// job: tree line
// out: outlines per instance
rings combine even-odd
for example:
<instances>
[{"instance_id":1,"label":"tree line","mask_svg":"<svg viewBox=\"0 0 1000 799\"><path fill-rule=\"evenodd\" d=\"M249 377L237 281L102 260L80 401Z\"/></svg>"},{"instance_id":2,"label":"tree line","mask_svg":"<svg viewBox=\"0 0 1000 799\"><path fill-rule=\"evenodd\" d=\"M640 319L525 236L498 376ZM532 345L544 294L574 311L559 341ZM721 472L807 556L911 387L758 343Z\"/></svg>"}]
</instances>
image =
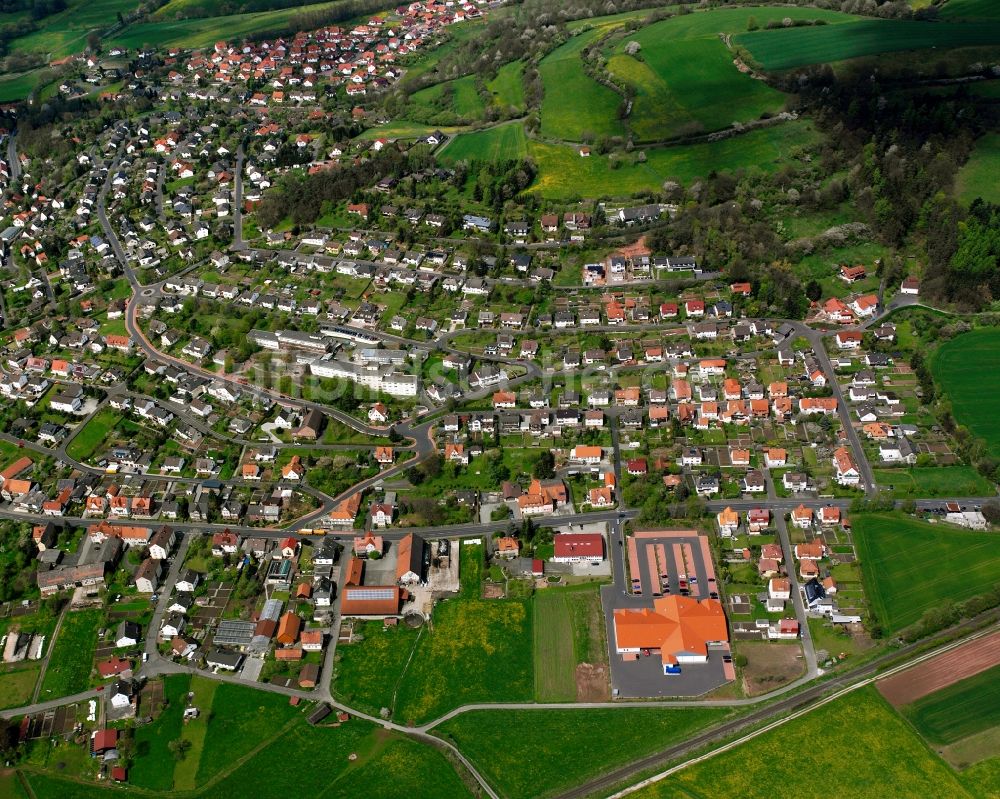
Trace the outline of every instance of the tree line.
<instances>
[{"instance_id":1,"label":"tree line","mask_svg":"<svg viewBox=\"0 0 1000 799\"><path fill-rule=\"evenodd\" d=\"M299 173L288 173L266 194L257 210L257 220L262 229L272 228L288 216L296 224L312 224L323 212L324 207L348 199L360 200L361 192L387 176L399 176L430 167L434 164L433 158L425 148L418 148L405 154L393 147L388 147L369 158L362 159L343 167L323 170L310 175Z\"/></svg>"}]
</instances>

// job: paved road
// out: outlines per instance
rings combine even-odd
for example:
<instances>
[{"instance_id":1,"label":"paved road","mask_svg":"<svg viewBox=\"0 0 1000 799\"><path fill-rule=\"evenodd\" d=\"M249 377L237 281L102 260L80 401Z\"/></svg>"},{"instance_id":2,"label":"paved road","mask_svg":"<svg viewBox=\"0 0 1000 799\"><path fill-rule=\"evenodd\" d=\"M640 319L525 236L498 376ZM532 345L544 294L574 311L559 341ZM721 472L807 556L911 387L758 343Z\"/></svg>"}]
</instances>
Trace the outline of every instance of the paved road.
<instances>
[{"instance_id":1,"label":"paved road","mask_svg":"<svg viewBox=\"0 0 1000 799\"><path fill-rule=\"evenodd\" d=\"M22 170L20 160L17 153L16 142L17 132L15 128L9 135L7 139L6 157L8 164L11 185L20 180Z\"/></svg>"},{"instance_id":2,"label":"paved road","mask_svg":"<svg viewBox=\"0 0 1000 799\"><path fill-rule=\"evenodd\" d=\"M800 589L798 576L796 572L791 543L784 513L779 512L775 516L775 522L779 540L782 550L788 578L790 585L793 604L799 626L801 643L807 668L806 673L806 678L811 679L817 676L819 672L815 650L809 626L803 597Z\"/></svg>"},{"instance_id":3,"label":"paved road","mask_svg":"<svg viewBox=\"0 0 1000 799\"><path fill-rule=\"evenodd\" d=\"M838 413L841 424L846 434L863 482L866 494L873 495L877 490L872 469L865 453L859 437L850 417L850 407L845 398L823 340L826 334L821 331L814 330L803 323L787 320L795 329L795 335L802 336L808 339L838 403Z\"/></svg>"},{"instance_id":4,"label":"paved road","mask_svg":"<svg viewBox=\"0 0 1000 799\"><path fill-rule=\"evenodd\" d=\"M159 631L171 601L171 595L178 578L189 547L194 538L194 535L182 535L169 569L159 591L159 598L146 631L145 653L149 661L142 666L142 673L148 675L156 670L161 663L166 662L159 654L157 647L157 642Z\"/></svg>"},{"instance_id":5,"label":"paved road","mask_svg":"<svg viewBox=\"0 0 1000 799\"><path fill-rule=\"evenodd\" d=\"M236 251L246 250L246 245L243 239L243 192L245 149L242 141L237 149L235 172L233 214L234 221L233 226L233 242L230 248Z\"/></svg>"}]
</instances>

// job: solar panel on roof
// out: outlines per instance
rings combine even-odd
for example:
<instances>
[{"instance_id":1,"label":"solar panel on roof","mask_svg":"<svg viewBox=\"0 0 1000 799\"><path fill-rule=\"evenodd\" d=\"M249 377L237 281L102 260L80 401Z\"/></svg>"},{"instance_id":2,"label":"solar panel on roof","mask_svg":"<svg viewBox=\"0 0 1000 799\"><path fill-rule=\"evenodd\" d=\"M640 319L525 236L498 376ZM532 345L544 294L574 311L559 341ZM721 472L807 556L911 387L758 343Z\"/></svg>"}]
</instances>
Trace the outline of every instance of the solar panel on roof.
<instances>
[{"instance_id":1,"label":"solar panel on roof","mask_svg":"<svg viewBox=\"0 0 1000 799\"><path fill-rule=\"evenodd\" d=\"M381 587L374 587L370 588L358 588L350 590L350 600L389 600L395 598L396 592L395 588Z\"/></svg>"}]
</instances>

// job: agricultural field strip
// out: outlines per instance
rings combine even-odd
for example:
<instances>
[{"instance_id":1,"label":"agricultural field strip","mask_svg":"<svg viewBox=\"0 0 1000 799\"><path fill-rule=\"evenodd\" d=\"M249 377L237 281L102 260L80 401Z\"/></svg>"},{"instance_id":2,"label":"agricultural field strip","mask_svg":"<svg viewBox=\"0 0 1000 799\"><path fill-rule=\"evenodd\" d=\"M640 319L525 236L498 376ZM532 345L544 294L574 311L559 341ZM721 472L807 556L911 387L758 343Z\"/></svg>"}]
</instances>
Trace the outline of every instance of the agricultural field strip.
<instances>
[{"instance_id":1,"label":"agricultural field strip","mask_svg":"<svg viewBox=\"0 0 1000 799\"><path fill-rule=\"evenodd\" d=\"M963 640L946 644L939 648L919 656L908 662L892 668L883 673L870 676L836 691L805 707L718 747L665 770L609 795L606 799L621 799L645 788L656 784L679 772L729 751L785 725L858 690L911 668L979 638L992 632L988 630L978 632Z\"/></svg>"},{"instance_id":2,"label":"agricultural field strip","mask_svg":"<svg viewBox=\"0 0 1000 799\"><path fill-rule=\"evenodd\" d=\"M936 744L952 744L970 736L1000 725L1000 664L995 666L939 690L903 708L902 712L924 737Z\"/></svg>"}]
</instances>

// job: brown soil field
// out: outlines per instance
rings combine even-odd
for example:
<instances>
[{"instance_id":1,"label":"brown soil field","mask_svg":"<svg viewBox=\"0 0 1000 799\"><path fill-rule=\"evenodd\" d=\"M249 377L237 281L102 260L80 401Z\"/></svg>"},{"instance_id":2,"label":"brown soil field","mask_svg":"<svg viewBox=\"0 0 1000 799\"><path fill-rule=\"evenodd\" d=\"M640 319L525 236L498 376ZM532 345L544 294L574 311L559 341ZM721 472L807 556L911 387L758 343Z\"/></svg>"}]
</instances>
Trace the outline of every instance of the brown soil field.
<instances>
[{"instance_id":1,"label":"brown soil field","mask_svg":"<svg viewBox=\"0 0 1000 799\"><path fill-rule=\"evenodd\" d=\"M803 653L799 645L776 643L740 642L737 646L737 652L747 657L747 664L742 670L743 687L745 695L753 696L773 690L792 681L802 675L805 670L805 660L798 657Z\"/></svg>"},{"instance_id":2,"label":"brown soil field","mask_svg":"<svg viewBox=\"0 0 1000 799\"><path fill-rule=\"evenodd\" d=\"M606 666L586 663L576 665L577 702L601 702L610 700L609 680Z\"/></svg>"},{"instance_id":3,"label":"brown soil field","mask_svg":"<svg viewBox=\"0 0 1000 799\"><path fill-rule=\"evenodd\" d=\"M948 686L979 673L1000 663L1000 630L931 659L877 683L877 687L884 697L895 707L906 705Z\"/></svg>"}]
</instances>

